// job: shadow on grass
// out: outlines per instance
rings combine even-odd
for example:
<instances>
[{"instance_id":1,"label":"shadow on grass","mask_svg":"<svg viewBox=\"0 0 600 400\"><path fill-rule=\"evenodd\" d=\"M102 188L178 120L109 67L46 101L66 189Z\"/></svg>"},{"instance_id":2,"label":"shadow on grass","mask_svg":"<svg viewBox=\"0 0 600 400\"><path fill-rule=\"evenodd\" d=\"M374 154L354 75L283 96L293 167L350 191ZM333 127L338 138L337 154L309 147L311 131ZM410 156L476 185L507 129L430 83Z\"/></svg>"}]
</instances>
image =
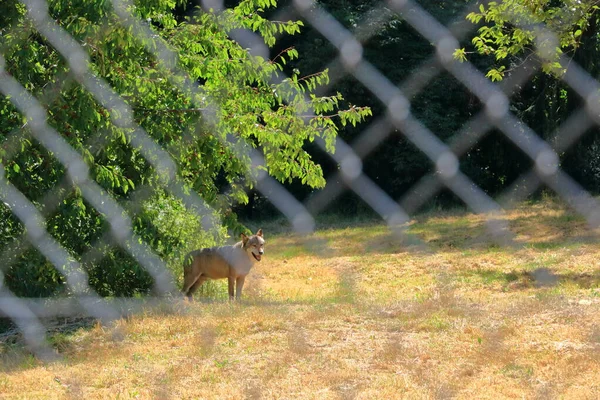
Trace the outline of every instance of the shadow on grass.
<instances>
[{"instance_id":1,"label":"shadow on grass","mask_svg":"<svg viewBox=\"0 0 600 400\"><path fill-rule=\"evenodd\" d=\"M598 232L588 228L583 217L557 203L548 203L537 207L527 206L508 215L507 219L495 221L501 225L494 225L494 221L490 222L483 216L463 211L420 214L398 231L392 231L382 220L368 219L327 219L322 223L317 222L318 230L316 234L303 236L284 230L275 234L275 240L268 244L269 253L284 259L305 255L315 255L321 258L344 256L358 256L366 254L388 254L406 252L459 251L486 251L507 246L519 248L530 248L539 251L578 247L585 244L595 243L599 237Z\"/></svg>"},{"instance_id":2,"label":"shadow on grass","mask_svg":"<svg viewBox=\"0 0 600 400\"><path fill-rule=\"evenodd\" d=\"M369 227L348 228L340 230L325 230L309 236L302 236L292 234L280 237L275 242L267 243L268 253L273 255L274 259L288 259L308 255L316 256L320 258L327 258L345 256L357 256L367 254L389 254L405 252L409 249L415 251L420 247L424 247L419 238L409 233L399 234L391 231L385 226L380 224Z\"/></svg>"},{"instance_id":3,"label":"shadow on grass","mask_svg":"<svg viewBox=\"0 0 600 400\"><path fill-rule=\"evenodd\" d=\"M573 285L578 288L583 289L589 289L600 288L600 271L593 273L580 273L570 272L559 273L547 268L538 268L532 271L520 270L514 270L507 272L501 271L494 269L479 269L460 273L459 276L469 279L475 277L482 283L486 285L500 284L505 291L521 290L535 288L547 288L565 285Z\"/></svg>"},{"instance_id":4,"label":"shadow on grass","mask_svg":"<svg viewBox=\"0 0 600 400\"><path fill-rule=\"evenodd\" d=\"M45 362L39 360L31 353L23 339L22 332L13 324L5 319L0 319L3 328L0 334L0 372L7 373L20 370L33 368ZM77 331L81 329L90 329L98 323L94 318L86 317L81 317L83 318L40 320L47 328L47 344L59 355L69 351L72 347L71 336Z\"/></svg>"},{"instance_id":5,"label":"shadow on grass","mask_svg":"<svg viewBox=\"0 0 600 400\"><path fill-rule=\"evenodd\" d=\"M565 209L532 215L520 215L503 220L498 220L508 229L495 231L486 226L486 220L481 216L466 213L446 214L441 217L434 215L417 218L417 222L411 225L409 232L416 234L426 243L434 249L452 249L461 250L486 248L506 244L519 247L528 247L539 250L549 250L596 242L599 237L598 233L588 228L584 218Z\"/></svg>"}]
</instances>

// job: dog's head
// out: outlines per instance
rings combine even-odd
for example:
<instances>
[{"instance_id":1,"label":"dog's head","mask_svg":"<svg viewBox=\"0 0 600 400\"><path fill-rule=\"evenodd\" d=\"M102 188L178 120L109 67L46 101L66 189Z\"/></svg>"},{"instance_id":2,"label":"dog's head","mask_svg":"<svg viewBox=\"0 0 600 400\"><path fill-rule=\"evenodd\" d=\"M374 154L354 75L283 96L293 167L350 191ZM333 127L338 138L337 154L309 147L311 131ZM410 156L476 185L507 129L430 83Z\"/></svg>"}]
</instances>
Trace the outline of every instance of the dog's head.
<instances>
[{"instance_id":1,"label":"dog's head","mask_svg":"<svg viewBox=\"0 0 600 400\"><path fill-rule=\"evenodd\" d=\"M259 229L254 235L248 236L242 233L241 236L244 249L257 261L261 261L262 256L264 253L264 249L265 241L263 237L262 229Z\"/></svg>"}]
</instances>

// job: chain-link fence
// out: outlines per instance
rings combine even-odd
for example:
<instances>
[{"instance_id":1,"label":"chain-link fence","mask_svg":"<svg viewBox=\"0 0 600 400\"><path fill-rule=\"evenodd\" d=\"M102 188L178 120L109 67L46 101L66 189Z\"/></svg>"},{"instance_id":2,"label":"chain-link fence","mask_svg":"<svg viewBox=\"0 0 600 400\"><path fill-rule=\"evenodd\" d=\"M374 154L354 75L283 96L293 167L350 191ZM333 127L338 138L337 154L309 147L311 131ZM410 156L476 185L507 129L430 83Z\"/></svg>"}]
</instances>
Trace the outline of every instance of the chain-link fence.
<instances>
[{"instance_id":1,"label":"chain-link fence","mask_svg":"<svg viewBox=\"0 0 600 400\"><path fill-rule=\"evenodd\" d=\"M566 71L560 78L583 99L586 107L577 110L556 131L552 143L546 142L530 127L519 120L510 110L511 96L539 70L538 60L529 59L498 84L491 83L472 63L457 61L453 55L462 40L476 28L464 18L477 4L468 5L460 16L446 26L436 20L416 2L408 0L389 1L376 6L361 25L350 31L317 4L306 0L298 0L280 10L272 19L300 18L316 30L338 50L336 58L330 60L331 80L325 90L349 75L370 91L386 108L386 112L363 126L360 134L351 144L337 138L333 161L339 165L339 172L327 178L328 185L304 203L299 201L281 184L264 172L257 174L256 188L289 220L295 232L308 233L315 229L314 216L333 202L346 190L350 190L372 208L396 235L403 236L403 228L417 209L442 190L448 189L472 210L485 216L489 233L502 245L511 244L512 234L502 215L503 208L530 195L542 185L551 188L594 227L599 226L600 216L597 201L560 168L558 155L573 146L589 128L598 123L600 84L571 60L559 59ZM26 0L27 14L35 31L67 60L69 72L50 81L45 98L34 98L25 86L6 72L4 58L0 53L0 90L27 120L25 127L34 139L57 159L66 172L63 182L45 193L38 207L5 177L5 170L22 130L6 133L7 152L0 179L2 200L25 228L24 233L2 249L2 260L12 260L28 246L33 246L60 271L70 293L68 297L45 299L20 298L3 285L2 273L8 266L0 268L0 311L22 331L25 341L38 356L49 358L54 354L46 345L44 321L49 317L85 315L104 321L112 320L150 302L180 301L176 281L161 258L132 230L132 205L127 209L108 194L91 176L85 158L47 123L47 107L64 84L75 81L91 94L94 100L108 110L113 124L130 132L128 140L159 173L159 180L192 211L201 214L204 230L220 224L201 195L189 191L176 180L177 167L169 152L159 146L133 119L133 111L123 97L91 68L85 44L75 40L49 14L45 0ZM459 158L475 145L491 130L497 130L522 150L531 160L533 168L522 176L496 200L485 193L459 168ZM426 89L427 84L448 72L485 106L447 144L411 113L411 99ZM398 85L394 84L364 56L364 43L392 16L399 16L435 47L435 53ZM363 171L363 160L391 135L400 133L429 158L436 169L411 188L401 201L392 198ZM47 230L46 219L62 201L61 188L77 187L87 202L104 216L110 228L90 249L74 258ZM102 260L107 245L121 248L153 277L155 298L140 300L128 298L105 299L89 287L87 274L81 264ZM177 57L164 43L155 40L150 23L136 18L128 0L113 0L111 4L122 26L128 29L167 70L174 86L197 97L203 97L203 88L178 66ZM271 55L267 46L251 31L237 30L229 35L252 54L268 59ZM239 146L239 138L232 134L223 144L258 169L265 164L262 154L252 146ZM219 121L209 98L206 104L197 104L205 123L216 125ZM143 185L131 196L134 210L146 197ZM206 1L201 6L220 12L225 6L220 1ZM540 24L537 35L552 39L553 33ZM106 144L96 137L93 145L100 149ZM316 144L325 150L326 142L316 139Z\"/></svg>"}]
</instances>

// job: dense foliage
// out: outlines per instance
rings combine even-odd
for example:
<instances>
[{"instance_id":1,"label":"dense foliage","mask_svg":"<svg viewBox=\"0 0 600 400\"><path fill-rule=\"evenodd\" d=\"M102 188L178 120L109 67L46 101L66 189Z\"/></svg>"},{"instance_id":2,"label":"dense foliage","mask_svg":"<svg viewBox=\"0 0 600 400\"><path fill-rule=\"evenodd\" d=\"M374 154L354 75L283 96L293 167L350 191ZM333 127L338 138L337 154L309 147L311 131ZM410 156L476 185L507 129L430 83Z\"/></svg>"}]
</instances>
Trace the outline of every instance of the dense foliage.
<instances>
[{"instance_id":1,"label":"dense foliage","mask_svg":"<svg viewBox=\"0 0 600 400\"><path fill-rule=\"evenodd\" d=\"M479 27L472 40L470 49L458 49L455 53L456 58L463 60L475 54L490 58L492 62L487 69L487 77L493 81L499 81L527 63L541 69L513 98L513 111L547 141L552 141L556 130L576 110L586 106L578 94L560 79L574 62L595 79L600 78L600 65L597 60L600 52L599 9L598 2L593 0L537 0L531 1L515 0L481 3L478 10L467 15L467 19ZM562 168L579 181L588 190L597 194L600 190L600 176L598 166L600 142L597 127L590 130L571 148L560 154ZM520 163L527 163L525 156L516 156ZM572 134L577 132L565 132L562 134Z\"/></svg>"},{"instance_id":2,"label":"dense foliage","mask_svg":"<svg viewBox=\"0 0 600 400\"><path fill-rule=\"evenodd\" d=\"M595 78L600 78L598 56L600 47L596 1L507 0L492 2L418 0L418 4L444 25L456 23L472 24L472 28L462 40L456 56L469 61L492 81L510 74L527 60L538 69L524 85L517 87L511 98L511 111L545 140L551 141L555 131L574 111L585 106L577 94L559 79L561 70L556 63L561 54L580 65ZM320 4L363 42L365 58L393 82L403 87L409 86L422 75L428 74L433 67L427 60L436 53L433 45L399 16L380 2L347 0L321 0ZM411 98L411 112L444 142L449 143L483 107L477 97L449 74L442 71ZM460 157L460 168L480 187L491 196L501 193L532 167L532 162L517 146L496 130L492 130ZM390 134L364 161L364 172L393 198L400 199L425 175L433 170L432 162L397 130L391 130ZM569 149L561 154L561 167L592 193L600 193L599 154L600 144L596 128L588 131ZM299 51L307 56L293 62L295 66L306 73L325 67L338 53L314 28L308 27L292 41ZM348 75L334 85L351 101L371 106L375 117L384 115L386 110L369 89ZM356 212L365 208L358 196L348 193L342 199L331 204L330 211ZM424 206L454 206L461 203L449 191L442 191ZM315 156L325 168L327 177L338 167L316 151ZM535 35L543 26L557 34L555 41L548 37L536 42ZM364 128L343 130L340 135L351 144ZM310 195L305 188L292 187L298 196ZM543 58L535 53L536 44L543 43ZM476 11L467 11L474 4Z\"/></svg>"},{"instance_id":3,"label":"dense foliage","mask_svg":"<svg viewBox=\"0 0 600 400\"><path fill-rule=\"evenodd\" d=\"M247 202L246 190L252 187L257 175L244 145L254 147L264 155L266 172L282 182L295 180L317 189L325 184L321 168L304 149L305 144L320 136L332 152L339 124L357 124L370 114L369 108L355 107L341 108L342 96L337 93L324 97L313 94L328 78L327 70L304 77L290 69L287 79L277 75L300 54L292 47L283 50L272 61L250 53L228 35L232 30L247 29L258 33L269 47L275 45L277 36L297 33L303 23L290 21L271 22L262 16L263 10L276 5L274 1L246 0L220 13L197 10L187 18L177 16L185 2L168 0L139 1L126 10L154 33L141 40L107 1L49 0L49 15L56 25L70 34L89 56L89 69L113 88L133 111L134 120L177 163L177 184L200 195L223 224L210 232L193 209L186 208L182 199L172 195L154 158L131 141L133 131L114 123L123 110L107 109L71 74L67 60L39 32L22 3L7 1L0 16L0 51L5 61L4 69L48 109L48 124L57 130L88 164L92 178L125 207L134 223L134 232L175 269L185 251L223 241L227 226L238 233L242 228L231 211L232 204ZM147 292L153 281L124 248L106 239L107 219L84 198L78 187L70 182L57 158L32 138L28 122L6 96L0 100L0 130L3 141L0 158L5 169L5 178L35 204L47 218L47 229L70 254L84 263L92 287L103 295L128 295ZM64 291L63 276L33 247L22 240L24 228L11 212L14 204L0 206L0 244L10 259L3 263L5 282L17 295L45 296ZM199 84L198 90L189 90L169 65L152 52L164 45L177 55L177 68ZM243 139L242 152L226 143ZM212 121L208 122L203 112L209 108ZM87 257L99 249L100 257Z\"/></svg>"},{"instance_id":4,"label":"dense foliage","mask_svg":"<svg viewBox=\"0 0 600 400\"><path fill-rule=\"evenodd\" d=\"M595 15L599 8L596 1L556 1L540 0L534 1L512 0L505 0L498 2L490 2L486 4L480 4L478 12L470 12L466 18L475 24L483 22L472 42L477 53L487 55L492 55L497 62L505 62L488 70L487 75L492 81L500 80L515 66L513 57L522 58L537 56L545 73L563 74L566 66L560 64L559 57L565 54L572 55L585 43L586 34L595 29ZM456 50L455 57L466 61L465 48Z\"/></svg>"},{"instance_id":5,"label":"dense foliage","mask_svg":"<svg viewBox=\"0 0 600 400\"><path fill-rule=\"evenodd\" d=\"M430 72L432 66L426 63L435 53L435 47L400 16L378 1L337 0L319 2L321 6L334 16L343 25L360 39L364 47L363 56L396 85L410 83L422 74ZM473 95L449 74L442 73L411 98L411 112L444 141L450 140L481 107ZM391 129L388 136L363 162L364 172L394 199L399 199L422 177L433 170L432 162L399 131ZM294 66L306 74L326 67L337 55L337 50L313 27L307 25L297 37L284 39L283 46L294 45L304 57L293 61ZM350 102L368 105L373 109L374 117L385 115L387 109L370 90L351 76L342 74L342 78L335 83L334 90L340 90ZM465 0L443 1L424 0L417 2L443 24L449 24L458 18L467 4ZM351 193L346 193L340 200L332 203L327 212L355 213L369 210L358 197ZM488 161L482 151L474 151L464 167L473 173L480 185L485 186L493 180L488 171L475 165ZM315 157L324 168L328 177L338 169L327 156L315 150ZM366 127L362 125L357 129L351 127L342 131L340 136L351 144ZM311 195L312 191L299 187L291 187L299 198ZM450 201L451 197L446 192L439 198L444 202Z\"/></svg>"}]
</instances>

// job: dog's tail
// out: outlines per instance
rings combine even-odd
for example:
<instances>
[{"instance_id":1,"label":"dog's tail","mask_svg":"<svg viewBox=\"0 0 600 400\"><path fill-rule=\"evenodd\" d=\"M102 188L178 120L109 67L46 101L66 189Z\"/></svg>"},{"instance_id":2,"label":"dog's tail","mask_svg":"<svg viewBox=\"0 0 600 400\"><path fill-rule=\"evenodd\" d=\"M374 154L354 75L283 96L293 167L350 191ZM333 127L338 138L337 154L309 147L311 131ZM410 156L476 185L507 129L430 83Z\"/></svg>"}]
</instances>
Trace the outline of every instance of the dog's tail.
<instances>
[{"instance_id":1,"label":"dog's tail","mask_svg":"<svg viewBox=\"0 0 600 400\"><path fill-rule=\"evenodd\" d=\"M191 300L192 299L190 291L191 287L193 284L191 275L192 273L192 267L195 255L196 255L197 251L192 251L187 254L184 258L183 263L183 286L182 290L183 294Z\"/></svg>"},{"instance_id":2,"label":"dog's tail","mask_svg":"<svg viewBox=\"0 0 600 400\"><path fill-rule=\"evenodd\" d=\"M185 273L185 272L189 271L193 263L195 257L197 253L197 251L190 251L184 258L183 263L184 275Z\"/></svg>"}]
</instances>

